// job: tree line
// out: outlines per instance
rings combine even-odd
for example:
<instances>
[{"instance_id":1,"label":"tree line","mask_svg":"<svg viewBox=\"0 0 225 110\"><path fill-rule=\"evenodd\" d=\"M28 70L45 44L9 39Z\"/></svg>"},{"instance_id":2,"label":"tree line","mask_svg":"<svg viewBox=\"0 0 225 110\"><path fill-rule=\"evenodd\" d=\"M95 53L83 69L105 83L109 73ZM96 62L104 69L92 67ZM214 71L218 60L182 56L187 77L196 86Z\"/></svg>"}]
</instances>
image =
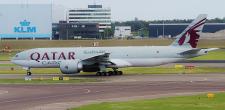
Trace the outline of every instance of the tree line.
<instances>
[{"instance_id":1,"label":"tree line","mask_svg":"<svg viewBox=\"0 0 225 110\"><path fill-rule=\"evenodd\" d=\"M106 39L112 38L114 33L115 26L131 26L132 31L131 29L133 35L135 36L139 36L143 37L148 36L149 32L149 24L161 24L166 23L164 24L180 23L190 23L194 20L192 19L186 19L180 20L182 19L165 20L161 20L147 21L135 19L136 20L131 21L119 22L113 22L112 24L112 28L108 29L110 28L105 29L103 33L100 33L101 38ZM221 19L221 18L208 19L206 22L209 23L225 23L225 17Z\"/></svg>"},{"instance_id":2,"label":"tree line","mask_svg":"<svg viewBox=\"0 0 225 110\"><path fill-rule=\"evenodd\" d=\"M186 19L182 20L178 19L174 19L172 20L158 20L150 21L138 20L130 21L120 22L116 22L112 23L112 27L114 28L116 26L131 26L132 30L132 32L136 32L142 30L148 30L149 26L149 24L161 24L166 23L164 24L177 23L190 23L194 20L192 19ZM225 16L224 18L219 18L209 19L205 22L210 23L225 23Z\"/></svg>"}]
</instances>

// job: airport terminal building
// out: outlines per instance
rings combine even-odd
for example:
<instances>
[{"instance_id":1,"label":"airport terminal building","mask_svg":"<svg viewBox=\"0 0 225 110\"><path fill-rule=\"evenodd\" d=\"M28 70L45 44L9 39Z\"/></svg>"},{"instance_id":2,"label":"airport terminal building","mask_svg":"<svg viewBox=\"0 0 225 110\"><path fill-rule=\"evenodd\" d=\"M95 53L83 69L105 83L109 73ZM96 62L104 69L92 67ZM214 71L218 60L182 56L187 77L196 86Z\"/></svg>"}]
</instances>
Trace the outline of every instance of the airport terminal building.
<instances>
[{"instance_id":1,"label":"airport terminal building","mask_svg":"<svg viewBox=\"0 0 225 110\"><path fill-rule=\"evenodd\" d=\"M67 22L70 23L98 23L99 25L99 32L104 32L104 29L109 28L111 28L111 9L109 8L103 8L102 5L88 5L88 8L74 9L69 10L67 14L68 14L67 17Z\"/></svg>"},{"instance_id":2,"label":"airport terminal building","mask_svg":"<svg viewBox=\"0 0 225 110\"><path fill-rule=\"evenodd\" d=\"M179 23L177 24L149 24L149 37L152 38L157 38L161 36L172 37L174 37L181 33L189 24L187 23ZM225 30L225 23L206 23L203 29L203 32L206 33L214 33L221 30Z\"/></svg>"},{"instance_id":3,"label":"airport terminal building","mask_svg":"<svg viewBox=\"0 0 225 110\"><path fill-rule=\"evenodd\" d=\"M0 39L39 39L37 38L46 39L51 39L52 37L52 8L51 4L0 4Z\"/></svg>"},{"instance_id":4,"label":"airport terminal building","mask_svg":"<svg viewBox=\"0 0 225 110\"><path fill-rule=\"evenodd\" d=\"M98 23L68 23L65 21L61 21L58 23L53 23L53 39L56 40L65 40L82 39L97 39L99 36L99 28Z\"/></svg>"}]
</instances>

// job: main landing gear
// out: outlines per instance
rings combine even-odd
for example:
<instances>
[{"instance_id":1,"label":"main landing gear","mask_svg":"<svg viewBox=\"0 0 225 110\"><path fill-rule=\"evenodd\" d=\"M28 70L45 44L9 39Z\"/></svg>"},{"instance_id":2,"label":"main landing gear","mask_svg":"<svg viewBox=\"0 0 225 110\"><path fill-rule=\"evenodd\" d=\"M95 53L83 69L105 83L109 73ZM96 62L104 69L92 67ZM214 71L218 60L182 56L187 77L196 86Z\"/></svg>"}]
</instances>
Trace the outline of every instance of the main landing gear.
<instances>
[{"instance_id":1,"label":"main landing gear","mask_svg":"<svg viewBox=\"0 0 225 110\"><path fill-rule=\"evenodd\" d=\"M108 76L119 75L123 75L123 72L121 71L110 71L108 72L97 72L96 75L99 76Z\"/></svg>"},{"instance_id":2,"label":"main landing gear","mask_svg":"<svg viewBox=\"0 0 225 110\"><path fill-rule=\"evenodd\" d=\"M105 71L101 72L97 72L96 75L99 76L108 76L119 75L123 75L123 72L121 71L119 71L115 68L113 68L113 71L109 71L107 72Z\"/></svg>"}]
</instances>

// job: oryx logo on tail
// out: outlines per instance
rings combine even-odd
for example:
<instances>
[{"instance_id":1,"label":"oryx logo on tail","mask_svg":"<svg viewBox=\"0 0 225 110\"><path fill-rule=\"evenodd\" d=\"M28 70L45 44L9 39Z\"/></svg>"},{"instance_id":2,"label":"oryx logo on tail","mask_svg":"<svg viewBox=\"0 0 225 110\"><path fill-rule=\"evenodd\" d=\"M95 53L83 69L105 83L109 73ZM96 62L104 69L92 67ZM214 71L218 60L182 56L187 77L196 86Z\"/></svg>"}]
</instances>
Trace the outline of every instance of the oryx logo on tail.
<instances>
[{"instance_id":1,"label":"oryx logo on tail","mask_svg":"<svg viewBox=\"0 0 225 110\"><path fill-rule=\"evenodd\" d=\"M184 35L180 38L179 42L178 40L179 45L183 45L185 43L189 43L190 44L192 48L196 48L197 47L197 43L199 39L200 35L198 34L199 30L191 30L189 31Z\"/></svg>"}]
</instances>

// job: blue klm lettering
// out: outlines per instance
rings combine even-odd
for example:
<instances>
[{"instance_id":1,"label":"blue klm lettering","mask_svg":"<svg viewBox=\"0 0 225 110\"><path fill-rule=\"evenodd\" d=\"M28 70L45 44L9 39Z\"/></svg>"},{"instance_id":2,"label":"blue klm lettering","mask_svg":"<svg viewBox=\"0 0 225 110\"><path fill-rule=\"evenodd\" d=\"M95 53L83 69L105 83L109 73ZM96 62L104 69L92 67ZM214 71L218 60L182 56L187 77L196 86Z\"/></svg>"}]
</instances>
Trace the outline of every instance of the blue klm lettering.
<instances>
[{"instance_id":1,"label":"blue klm lettering","mask_svg":"<svg viewBox=\"0 0 225 110\"><path fill-rule=\"evenodd\" d=\"M36 27L14 27L14 32L23 33L36 33Z\"/></svg>"},{"instance_id":2,"label":"blue klm lettering","mask_svg":"<svg viewBox=\"0 0 225 110\"><path fill-rule=\"evenodd\" d=\"M20 26L16 27L14 27L14 32L19 33L36 33L36 27L35 26L31 27L30 24L31 23L26 20L20 22Z\"/></svg>"}]
</instances>

